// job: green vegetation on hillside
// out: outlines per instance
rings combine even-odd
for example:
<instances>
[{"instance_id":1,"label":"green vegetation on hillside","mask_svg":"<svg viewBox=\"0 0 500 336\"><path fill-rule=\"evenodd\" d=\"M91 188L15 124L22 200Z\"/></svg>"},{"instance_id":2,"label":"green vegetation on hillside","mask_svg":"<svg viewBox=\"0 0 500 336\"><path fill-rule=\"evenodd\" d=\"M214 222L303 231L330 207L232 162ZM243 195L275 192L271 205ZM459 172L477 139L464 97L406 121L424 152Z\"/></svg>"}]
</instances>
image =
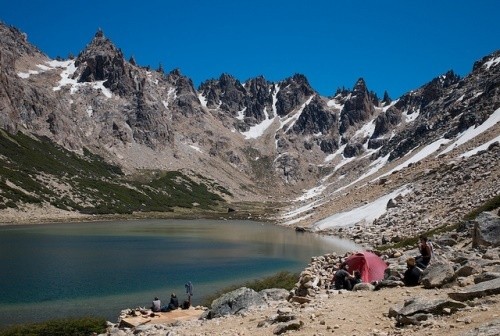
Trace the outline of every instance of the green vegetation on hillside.
<instances>
[{"instance_id":1,"label":"green vegetation on hillside","mask_svg":"<svg viewBox=\"0 0 500 336\"><path fill-rule=\"evenodd\" d=\"M223 188L198 176L199 183L179 172L158 172L154 174L146 173L132 177L125 176L119 167L106 162L100 157L85 149L82 155L67 150L51 142L48 138L29 136L20 132L15 135L0 130L0 208L16 208L21 204L49 203L57 208L89 214L130 214L136 212L168 212L175 208L197 208L210 211L223 201L219 193L230 194Z\"/></svg>"},{"instance_id":2,"label":"green vegetation on hillside","mask_svg":"<svg viewBox=\"0 0 500 336\"><path fill-rule=\"evenodd\" d=\"M105 318L84 317L86 318L72 318L53 320L41 323L27 324L13 326L2 330L0 330L0 336L65 336L69 335L76 336L86 336L94 334L101 334L105 332L107 327Z\"/></svg>"}]
</instances>

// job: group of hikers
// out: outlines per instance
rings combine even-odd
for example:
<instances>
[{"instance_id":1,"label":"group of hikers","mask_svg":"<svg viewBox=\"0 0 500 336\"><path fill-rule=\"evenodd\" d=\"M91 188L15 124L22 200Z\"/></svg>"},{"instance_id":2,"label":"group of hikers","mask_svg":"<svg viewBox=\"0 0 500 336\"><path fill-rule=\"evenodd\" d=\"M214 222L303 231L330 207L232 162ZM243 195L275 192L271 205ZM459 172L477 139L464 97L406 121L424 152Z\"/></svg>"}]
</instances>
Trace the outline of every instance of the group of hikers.
<instances>
[{"instance_id":1,"label":"group of hikers","mask_svg":"<svg viewBox=\"0 0 500 336\"><path fill-rule=\"evenodd\" d=\"M416 286L420 284L420 279L422 275L422 272L429 264L433 255L433 249L432 245L428 240L426 236L420 236L419 249L420 255L415 258L411 257L407 259L407 269L404 274L403 281L406 286Z\"/></svg>"},{"instance_id":2,"label":"group of hikers","mask_svg":"<svg viewBox=\"0 0 500 336\"><path fill-rule=\"evenodd\" d=\"M171 294L169 303L166 305L162 305L161 300L157 297L155 297L152 303L151 310L154 312L167 312L178 309L179 307L183 309L188 309L191 305L191 298L193 294L193 286L190 281L185 284L186 292L188 299L186 300L180 305L177 297L175 293Z\"/></svg>"},{"instance_id":3,"label":"group of hikers","mask_svg":"<svg viewBox=\"0 0 500 336\"><path fill-rule=\"evenodd\" d=\"M415 258L411 257L407 259L407 268L403 276L403 281L406 286L415 286L419 284L423 270L427 267L431 260L433 253L433 249L432 244L428 241L427 237L422 235L419 240L419 245L418 247L420 255ZM352 290L356 284L362 283L362 276L360 271L355 269L352 275L349 271L349 266L345 261L334 274L330 286L338 290L343 289L348 290Z\"/></svg>"},{"instance_id":4,"label":"group of hikers","mask_svg":"<svg viewBox=\"0 0 500 336\"><path fill-rule=\"evenodd\" d=\"M162 307L161 300L157 297L155 297L152 303L151 310L154 312L168 312L175 309L179 308L179 302L177 297L175 293L171 293L170 301L168 305L163 305Z\"/></svg>"}]
</instances>

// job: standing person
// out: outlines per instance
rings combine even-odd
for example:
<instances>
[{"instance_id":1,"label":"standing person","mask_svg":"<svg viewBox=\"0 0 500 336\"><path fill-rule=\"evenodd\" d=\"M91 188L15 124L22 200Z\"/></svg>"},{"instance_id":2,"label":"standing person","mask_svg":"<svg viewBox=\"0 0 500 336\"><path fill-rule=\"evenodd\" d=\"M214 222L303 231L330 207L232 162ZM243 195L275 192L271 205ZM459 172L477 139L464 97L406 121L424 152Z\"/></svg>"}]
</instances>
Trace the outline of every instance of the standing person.
<instances>
[{"instance_id":1,"label":"standing person","mask_svg":"<svg viewBox=\"0 0 500 336\"><path fill-rule=\"evenodd\" d=\"M188 300L184 301L182 307L184 309L188 309L191 305L191 298L193 295L193 286L191 281L188 281L185 285L186 293L188 297Z\"/></svg>"},{"instance_id":2,"label":"standing person","mask_svg":"<svg viewBox=\"0 0 500 336\"><path fill-rule=\"evenodd\" d=\"M154 312L160 312L161 310L161 302L159 298L157 297L155 297L152 303L151 310Z\"/></svg>"},{"instance_id":3,"label":"standing person","mask_svg":"<svg viewBox=\"0 0 500 336\"><path fill-rule=\"evenodd\" d=\"M429 242L428 241L427 237L421 234L420 239L419 246L418 246L420 254L421 255L416 258L416 264L419 268L424 269L426 268L431 260L432 253L432 249Z\"/></svg>"},{"instance_id":4,"label":"standing person","mask_svg":"<svg viewBox=\"0 0 500 336\"><path fill-rule=\"evenodd\" d=\"M336 271L332 280L332 283L334 283L334 288L338 290L343 289L350 290L352 289L350 280L352 280L355 278L348 272L349 266L345 263L340 264L340 268Z\"/></svg>"},{"instance_id":5,"label":"standing person","mask_svg":"<svg viewBox=\"0 0 500 336\"><path fill-rule=\"evenodd\" d=\"M421 271L417 266L416 268L416 262L415 258L412 257L407 259L407 269L404 274L403 281L406 287L407 286L416 286L420 284L420 280L422 272Z\"/></svg>"}]
</instances>

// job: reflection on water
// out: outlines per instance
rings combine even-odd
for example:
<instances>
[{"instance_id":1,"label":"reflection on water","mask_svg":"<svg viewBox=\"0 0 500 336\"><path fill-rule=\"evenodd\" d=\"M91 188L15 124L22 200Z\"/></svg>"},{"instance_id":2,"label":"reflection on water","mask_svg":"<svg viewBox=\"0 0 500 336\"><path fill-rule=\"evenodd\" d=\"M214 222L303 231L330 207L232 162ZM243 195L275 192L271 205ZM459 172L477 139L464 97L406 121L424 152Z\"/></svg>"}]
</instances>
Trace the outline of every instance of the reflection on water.
<instances>
[{"instance_id":1,"label":"reflection on water","mask_svg":"<svg viewBox=\"0 0 500 336\"><path fill-rule=\"evenodd\" d=\"M297 233L290 229L268 224L248 221L182 220L142 220L138 221L124 221L0 227L0 325L59 317L89 315L105 316L109 321L115 321L121 309L149 305L152 298L156 295L165 300L175 291L182 300L186 281L192 281L195 287L194 305L205 296L230 285L267 276L282 270L300 271L309 263L311 256L320 255L334 251L339 252L356 249L355 245L347 241L305 233Z\"/></svg>"}]
</instances>

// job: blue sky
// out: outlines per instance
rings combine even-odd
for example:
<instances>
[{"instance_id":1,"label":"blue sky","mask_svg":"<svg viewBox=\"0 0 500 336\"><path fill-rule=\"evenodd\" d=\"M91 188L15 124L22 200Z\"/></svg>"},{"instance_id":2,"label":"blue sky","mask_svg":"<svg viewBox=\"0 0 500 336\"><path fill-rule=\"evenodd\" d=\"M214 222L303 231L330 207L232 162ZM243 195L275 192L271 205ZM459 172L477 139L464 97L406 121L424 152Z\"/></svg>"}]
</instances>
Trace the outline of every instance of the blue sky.
<instances>
[{"instance_id":1,"label":"blue sky","mask_svg":"<svg viewBox=\"0 0 500 336\"><path fill-rule=\"evenodd\" d=\"M0 0L0 20L29 34L27 39L50 57L76 55L90 42L99 27L128 58L133 55L139 65L157 67L161 62L166 72L176 68L193 80L196 87L203 81L228 73L242 81L262 75L268 80L276 82L298 73L304 74L314 89L324 96L331 96L338 87L352 88L358 78L363 77L369 89L381 96L386 89L393 99L420 86L451 69L463 77L470 72L475 61L500 48L500 0L423 0L417 1L387 0L369 1L299 0L279 1L265 0L158 1L94 0L78 1Z\"/></svg>"}]
</instances>

